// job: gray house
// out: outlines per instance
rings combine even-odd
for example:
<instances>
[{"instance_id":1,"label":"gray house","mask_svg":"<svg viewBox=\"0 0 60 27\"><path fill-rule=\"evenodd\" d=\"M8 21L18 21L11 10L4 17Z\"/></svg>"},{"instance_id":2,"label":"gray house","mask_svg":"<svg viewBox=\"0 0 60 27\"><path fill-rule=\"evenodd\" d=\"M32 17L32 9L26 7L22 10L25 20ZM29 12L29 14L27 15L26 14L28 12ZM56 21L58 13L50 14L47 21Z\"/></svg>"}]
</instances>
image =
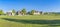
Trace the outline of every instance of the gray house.
<instances>
[{"instance_id":1,"label":"gray house","mask_svg":"<svg viewBox=\"0 0 60 27\"><path fill-rule=\"evenodd\" d=\"M19 15L23 15L21 11L17 11L16 14Z\"/></svg>"}]
</instances>

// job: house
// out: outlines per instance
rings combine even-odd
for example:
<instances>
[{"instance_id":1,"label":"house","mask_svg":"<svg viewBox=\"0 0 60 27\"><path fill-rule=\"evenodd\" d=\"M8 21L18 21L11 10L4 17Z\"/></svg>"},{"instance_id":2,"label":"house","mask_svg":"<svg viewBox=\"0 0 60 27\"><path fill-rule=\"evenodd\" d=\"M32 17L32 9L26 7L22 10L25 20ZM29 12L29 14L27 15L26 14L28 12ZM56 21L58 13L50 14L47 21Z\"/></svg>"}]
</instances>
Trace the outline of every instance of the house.
<instances>
[{"instance_id":1,"label":"house","mask_svg":"<svg viewBox=\"0 0 60 27\"><path fill-rule=\"evenodd\" d=\"M8 10L7 15L12 16L14 16L16 14L11 12L13 11L9 11Z\"/></svg>"},{"instance_id":2,"label":"house","mask_svg":"<svg viewBox=\"0 0 60 27\"><path fill-rule=\"evenodd\" d=\"M12 16L12 12L7 12L7 15Z\"/></svg>"},{"instance_id":3,"label":"house","mask_svg":"<svg viewBox=\"0 0 60 27\"><path fill-rule=\"evenodd\" d=\"M36 11L32 14L36 15L40 15L40 12L38 11Z\"/></svg>"},{"instance_id":4,"label":"house","mask_svg":"<svg viewBox=\"0 0 60 27\"><path fill-rule=\"evenodd\" d=\"M42 15L44 13L41 11L36 11L35 10L34 15Z\"/></svg>"},{"instance_id":5,"label":"house","mask_svg":"<svg viewBox=\"0 0 60 27\"><path fill-rule=\"evenodd\" d=\"M17 11L16 14L19 15L23 15L21 11Z\"/></svg>"}]
</instances>

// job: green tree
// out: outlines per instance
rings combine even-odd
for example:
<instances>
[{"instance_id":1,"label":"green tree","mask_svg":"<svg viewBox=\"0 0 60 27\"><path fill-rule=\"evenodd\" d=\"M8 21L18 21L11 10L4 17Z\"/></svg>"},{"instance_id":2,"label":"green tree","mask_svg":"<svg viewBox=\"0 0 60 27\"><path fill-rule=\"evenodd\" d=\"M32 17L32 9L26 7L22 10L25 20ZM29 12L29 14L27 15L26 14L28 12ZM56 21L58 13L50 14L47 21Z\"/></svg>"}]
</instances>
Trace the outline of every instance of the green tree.
<instances>
[{"instance_id":1,"label":"green tree","mask_svg":"<svg viewBox=\"0 0 60 27\"><path fill-rule=\"evenodd\" d=\"M0 15L4 14L3 10L0 10Z\"/></svg>"},{"instance_id":2,"label":"green tree","mask_svg":"<svg viewBox=\"0 0 60 27\"><path fill-rule=\"evenodd\" d=\"M24 7L21 12L22 12L23 15L26 15L26 9Z\"/></svg>"},{"instance_id":3,"label":"green tree","mask_svg":"<svg viewBox=\"0 0 60 27\"><path fill-rule=\"evenodd\" d=\"M13 8L12 13L15 13L15 10Z\"/></svg>"},{"instance_id":4,"label":"green tree","mask_svg":"<svg viewBox=\"0 0 60 27\"><path fill-rule=\"evenodd\" d=\"M36 10L31 10L30 14L33 15L35 11Z\"/></svg>"}]
</instances>

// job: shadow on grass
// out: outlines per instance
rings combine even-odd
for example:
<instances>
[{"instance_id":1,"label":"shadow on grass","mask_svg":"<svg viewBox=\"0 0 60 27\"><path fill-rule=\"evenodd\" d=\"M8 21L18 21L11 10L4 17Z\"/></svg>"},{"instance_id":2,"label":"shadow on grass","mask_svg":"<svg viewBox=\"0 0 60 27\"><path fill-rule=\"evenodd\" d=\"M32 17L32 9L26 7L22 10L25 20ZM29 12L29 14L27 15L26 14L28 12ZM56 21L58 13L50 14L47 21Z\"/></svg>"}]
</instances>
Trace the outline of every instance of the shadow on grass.
<instances>
[{"instance_id":1,"label":"shadow on grass","mask_svg":"<svg viewBox=\"0 0 60 27\"><path fill-rule=\"evenodd\" d=\"M12 19L6 18L2 18L2 19L10 21L19 22L23 23L27 24L25 23L32 24L49 24L49 26L60 26L60 20L28 20L16 19Z\"/></svg>"}]
</instances>

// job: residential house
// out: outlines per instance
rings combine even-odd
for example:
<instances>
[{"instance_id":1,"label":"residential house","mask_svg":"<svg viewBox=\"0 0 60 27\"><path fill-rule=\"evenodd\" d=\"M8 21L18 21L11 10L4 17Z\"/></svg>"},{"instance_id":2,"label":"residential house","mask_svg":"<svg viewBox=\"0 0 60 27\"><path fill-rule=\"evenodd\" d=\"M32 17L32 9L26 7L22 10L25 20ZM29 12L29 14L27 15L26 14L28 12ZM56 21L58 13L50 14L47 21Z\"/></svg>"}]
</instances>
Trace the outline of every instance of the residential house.
<instances>
[{"instance_id":1,"label":"residential house","mask_svg":"<svg viewBox=\"0 0 60 27\"><path fill-rule=\"evenodd\" d=\"M16 14L19 15L23 15L21 11L17 11Z\"/></svg>"},{"instance_id":2,"label":"residential house","mask_svg":"<svg viewBox=\"0 0 60 27\"><path fill-rule=\"evenodd\" d=\"M14 16L16 14L11 12L13 11L9 11L8 10L7 15L12 16Z\"/></svg>"},{"instance_id":3,"label":"residential house","mask_svg":"<svg viewBox=\"0 0 60 27\"><path fill-rule=\"evenodd\" d=\"M44 13L41 11L36 11L35 10L34 15L42 15Z\"/></svg>"},{"instance_id":4,"label":"residential house","mask_svg":"<svg viewBox=\"0 0 60 27\"><path fill-rule=\"evenodd\" d=\"M7 15L12 16L12 12L7 12Z\"/></svg>"},{"instance_id":5,"label":"residential house","mask_svg":"<svg viewBox=\"0 0 60 27\"><path fill-rule=\"evenodd\" d=\"M35 11L34 14L35 15L40 15L40 12L39 11Z\"/></svg>"}]
</instances>

